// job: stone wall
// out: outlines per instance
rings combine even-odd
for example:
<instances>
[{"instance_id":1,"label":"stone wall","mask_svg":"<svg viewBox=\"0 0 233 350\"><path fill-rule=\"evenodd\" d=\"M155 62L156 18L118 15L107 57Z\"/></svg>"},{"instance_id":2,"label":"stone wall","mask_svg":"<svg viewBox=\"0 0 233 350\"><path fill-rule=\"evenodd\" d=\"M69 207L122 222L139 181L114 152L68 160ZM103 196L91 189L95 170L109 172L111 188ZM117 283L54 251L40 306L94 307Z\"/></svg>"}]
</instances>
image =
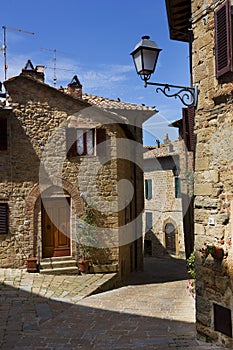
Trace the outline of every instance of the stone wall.
<instances>
[{"instance_id":1,"label":"stone wall","mask_svg":"<svg viewBox=\"0 0 233 350\"><path fill-rule=\"evenodd\" d=\"M215 71L215 59L214 54L215 50L214 37L214 10L222 1L212 2L208 1L192 0L192 23L194 38L192 47L193 63L193 78L194 84L198 84L199 93L195 121L196 146L195 167L195 233L197 284L197 328L199 332L227 345L227 347L232 347L233 343L231 337L227 337L222 331L216 331L216 325L214 321L215 315L214 305L216 304L231 310L230 320L233 321L233 316L232 251L231 241L232 237L232 207L233 171L232 141L233 109L232 105L233 93L232 72L217 81ZM218 261L210 256L204 262L200 251L206 244L214 244L224 249L224 257L222 261Z\"/></svg>"}]
</instances>

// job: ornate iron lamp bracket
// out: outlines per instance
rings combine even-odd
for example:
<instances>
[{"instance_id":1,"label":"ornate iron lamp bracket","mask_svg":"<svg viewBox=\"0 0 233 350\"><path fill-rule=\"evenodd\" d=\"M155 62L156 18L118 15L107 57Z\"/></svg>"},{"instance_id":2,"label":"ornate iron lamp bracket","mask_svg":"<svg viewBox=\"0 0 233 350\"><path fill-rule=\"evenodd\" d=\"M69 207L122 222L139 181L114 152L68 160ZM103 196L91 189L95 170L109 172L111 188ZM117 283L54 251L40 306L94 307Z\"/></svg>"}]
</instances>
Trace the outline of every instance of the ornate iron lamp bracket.
<instances>
[{"instance_id":1,"label":"ornate iron lamp bracket","mask_svg":"<svg viewBox=\"0 0 233 350\"><path fill-rule=\"evenodd\" d=\"M194 105L196 108L197 103L198 93L198 88L196 84L194 87L187 87L176 85L165 84L159 83L150 82L147 80L145 80L145 87L148 85L158 86L158 88L156 88L156 92L162 91L161 92L167 97L173 97L177 98L178 97L183 104L188 107L189 106ZM173 89L177 89L179 90L175 92L171 92L174 90Z\"/></svg>"}]
</instances>

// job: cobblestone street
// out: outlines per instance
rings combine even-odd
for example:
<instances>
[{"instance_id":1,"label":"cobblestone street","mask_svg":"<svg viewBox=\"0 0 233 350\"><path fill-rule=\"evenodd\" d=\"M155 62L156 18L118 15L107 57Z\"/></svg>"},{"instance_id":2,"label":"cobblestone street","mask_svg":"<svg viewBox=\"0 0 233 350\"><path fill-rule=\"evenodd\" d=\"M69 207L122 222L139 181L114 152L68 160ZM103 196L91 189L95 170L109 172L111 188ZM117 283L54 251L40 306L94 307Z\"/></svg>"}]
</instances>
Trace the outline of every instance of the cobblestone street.
<instances>
[{"instance_id":1,"label":"cobblestone street","mask_svg":"<svg viewBox=\"0 0 233 350\"><path fill-rule=\"evenodd\" d=\"M223 349L196 339L194 320L194 301L186 289L188 277L186 273L184 261L172 259L166 259L146 258L144 272L133 273L125 285L119 288L98 294L90 295L103 284L112 279L114 275L51 276L31 274L17 270L0 269L1 291L1 310L0 314L1 324L1 343L0 348L4 350L12 349L19 350L37 350L48 349L52 350L97 349L168 349Z\"/></svg>"}]
</instances>

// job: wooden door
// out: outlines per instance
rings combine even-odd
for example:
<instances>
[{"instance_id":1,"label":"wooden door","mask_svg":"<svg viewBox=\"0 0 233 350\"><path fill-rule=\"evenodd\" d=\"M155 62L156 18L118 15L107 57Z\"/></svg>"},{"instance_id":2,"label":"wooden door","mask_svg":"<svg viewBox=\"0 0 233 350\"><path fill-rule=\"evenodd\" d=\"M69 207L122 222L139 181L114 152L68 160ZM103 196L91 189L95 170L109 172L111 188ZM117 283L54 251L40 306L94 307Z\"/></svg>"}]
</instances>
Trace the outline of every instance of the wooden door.
<instances>
[{"instance_id":1,"label":"wooden door","mask_svg":"<svg viewBox=\"0 0 233 350\"><path fill-rule=\"evenodd\" d=\"M175 228L173 224L171 223L167 223L165 229L165 234L166 248L169 253L176 254L176 239Z\"/></svg>"},{"instance_id":2,"label":"wooden door","mask_svg":"<svg viewBox=\"0 0 233 350\"><path fill-rule=\"evenodd\" d=\"M69 198L50 198L48 199L43 199L42 208L42 257L44 258L51 257L70 256L70 204Z\"/></svg>"}]
</instances>

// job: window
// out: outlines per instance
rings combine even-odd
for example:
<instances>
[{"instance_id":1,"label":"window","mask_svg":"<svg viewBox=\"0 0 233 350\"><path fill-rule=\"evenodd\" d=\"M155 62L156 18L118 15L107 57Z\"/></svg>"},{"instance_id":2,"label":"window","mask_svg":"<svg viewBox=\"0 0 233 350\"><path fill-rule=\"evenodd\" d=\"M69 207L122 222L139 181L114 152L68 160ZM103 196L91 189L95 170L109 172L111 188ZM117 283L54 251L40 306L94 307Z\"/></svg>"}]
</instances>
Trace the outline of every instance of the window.
<instances>
[{"instance_id":1,"label":"window","mask_svg":"<svg viewBox=\"0 0 233 350\"><path fill-rule=\"evenodd\" d=\"M8 204L6 203L0 203L0 234L7 234L8 232Z\"/></svg>"},{"instance_id":2,"label":"window","mask_svg":"<svg viewBox=\"0 0 233 350\"><path fill-rule=\"evenodd\" d=\"M0 151L7 150L7 119L5 118L0 118Z\"/></svg>"},{"instance_id":3,"label":"window","mask_svg":"<svg viewBox=\"0 0 233 350\"><path fill-rule=\"evenodd\" d=\"M214 303L213 305L214 307L214 328L215 330L224 334L228 336L228 337L232 337L232 325L231 314L231 310L227 308L220 305Z\"/></svg>"},{"instance_id":4,"label":"window","mask_svg":"<svg viewBox=\"0 0 233 350\"><path fill-rule=\"evenodd\" d=\"M106 140L106 129L86 129L70 128L66 128L66 134L67 156L90 156L99 155L104 156L105 154L104 149L105 151L105 144L102 143ZM98 146L96 149L96 144Z\"/></svg>"},{"instance_id":5,"label":"window","mask_svg":"<svg viewBox=\"0 0 233 350\"><path fill-rule=\"evenodd\" d=\"M179 177L175 177L174 179L175 183L175 198L181 198L181 182Z\"/></svg>"},{"instance_id":6,"label":"window","mask_svg":"<svg viewBox=\"0 0 233 350\"><path fill-rule=\"evenodd\" d=\"M147 231L151 229L152 229L153 225L153 221L152 212L146 212L146 229Z\"/></svg>"},{"instance_id":7,"label":"window","mask_svg":"<svg viewBox=\"0 0 233 350\"><path fill-rule=\"evenodd\" d=\"M145 198L147 199L151 199L152 197L152 180L150 179L146 179L145 182Z\"/></svg>"},{"instance_id":8,"label":"window","mask_svg":"<svg viewBox=\"0 0 233 350\"><path fill-rule=\"evenodd\" d=\"M216 69L216 73L217 79L223 75L228 72L232 71L232 28L231 21L232 23L231 16L231 1L227 0L216 9L215 14L215 55Z\"/></svg>"}]
</instances>

